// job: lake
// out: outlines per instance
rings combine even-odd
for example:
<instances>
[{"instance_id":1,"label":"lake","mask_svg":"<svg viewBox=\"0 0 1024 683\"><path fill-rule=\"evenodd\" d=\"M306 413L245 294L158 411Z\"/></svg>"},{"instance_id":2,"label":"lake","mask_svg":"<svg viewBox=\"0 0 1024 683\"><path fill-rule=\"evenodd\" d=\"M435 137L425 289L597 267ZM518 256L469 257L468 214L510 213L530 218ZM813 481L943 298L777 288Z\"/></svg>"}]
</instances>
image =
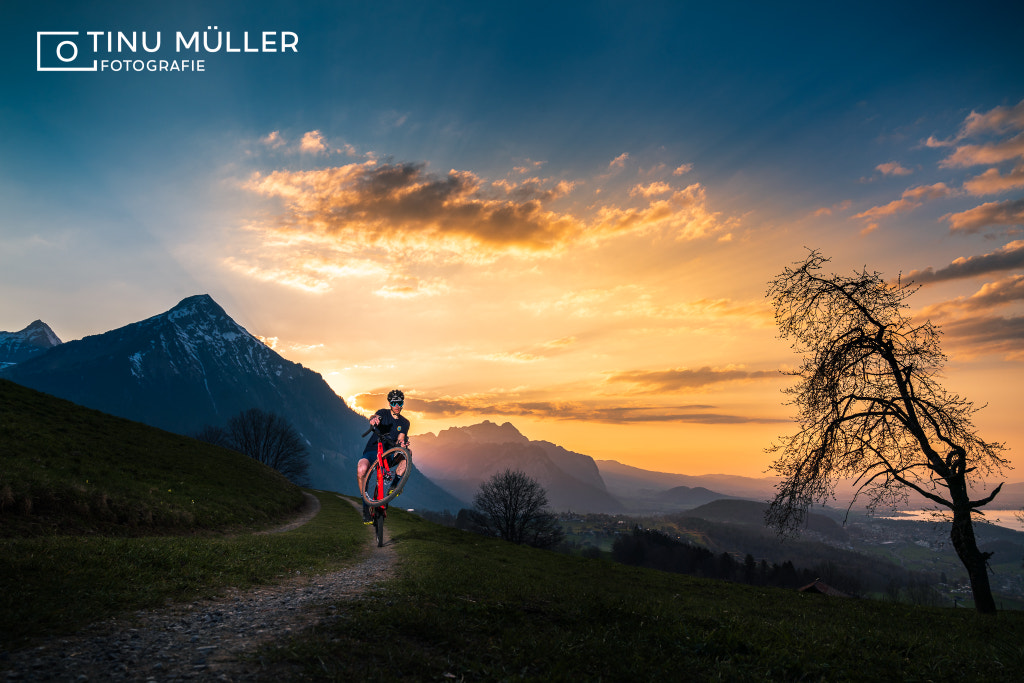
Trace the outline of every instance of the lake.
<instances>
[{"instance_id":1,"label":"lake","mask_svg":"<svg viewBox=\"0 0 1024 683\"><path fill-rule=\"evenodd\" d=\"M1024 532L1024 522L1017 516L1022 511L1016 510L1007 510L985 509L984 520L1005 528ZM908 510L899 512L892 516L884 517L887 519L913 521L937 521L933 511L927 510Z\"/></svg>"}]
</instances>

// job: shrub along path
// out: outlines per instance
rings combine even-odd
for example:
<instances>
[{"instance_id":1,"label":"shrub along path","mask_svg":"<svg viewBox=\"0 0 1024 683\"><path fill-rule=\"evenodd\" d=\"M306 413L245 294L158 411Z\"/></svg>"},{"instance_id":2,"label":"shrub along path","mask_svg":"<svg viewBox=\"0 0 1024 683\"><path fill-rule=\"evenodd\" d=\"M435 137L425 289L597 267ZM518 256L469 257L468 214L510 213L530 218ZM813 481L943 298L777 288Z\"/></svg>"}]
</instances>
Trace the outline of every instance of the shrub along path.
<instances>
[{"instance_id":1,"label":"shrub along path","mask_svg":"<svg viewBox=\"0 0 1024 683\"><path fill-rule=\"evenodd\" d=\"M230 589L221 597L144 611L94 624L69 637L52 637L28 649L0 656L0 671L6 671L6 680L69 680L140 681L207 680L240 681L266 680L284 673L279 667L273 675L251 654L260 645L292 635L315 623L328 623L338 618L339 604L360 595L379 580L389 574L397 559L390 536L385 528L385 546L379 549L370 533L361 560L347 568L317 575L289 578L276 585L267 585L245 590ZM319 509L320 501L307 504L298 518L272 532L287 532L311 520Z\"/></svg>"}]
</instances>

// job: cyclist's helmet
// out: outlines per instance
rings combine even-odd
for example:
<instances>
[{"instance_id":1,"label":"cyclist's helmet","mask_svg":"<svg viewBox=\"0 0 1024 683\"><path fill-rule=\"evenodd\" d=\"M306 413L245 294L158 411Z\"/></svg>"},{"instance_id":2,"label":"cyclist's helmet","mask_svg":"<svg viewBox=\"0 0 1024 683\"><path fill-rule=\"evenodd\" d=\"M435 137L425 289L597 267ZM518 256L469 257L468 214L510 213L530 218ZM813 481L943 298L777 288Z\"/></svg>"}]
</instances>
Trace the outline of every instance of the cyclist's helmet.
<instances>
[{"instance_id":1,"label":"cyclist's helmet","mask_svg":"<svg viewBox=\"0 0 1024 683\"><path fill-rule=\"evenodd\" d=\"M396 389L389 392L387 399L389 403L396 402L404 402L404 393L400 390Z\"/></svg>"}]
</instances>

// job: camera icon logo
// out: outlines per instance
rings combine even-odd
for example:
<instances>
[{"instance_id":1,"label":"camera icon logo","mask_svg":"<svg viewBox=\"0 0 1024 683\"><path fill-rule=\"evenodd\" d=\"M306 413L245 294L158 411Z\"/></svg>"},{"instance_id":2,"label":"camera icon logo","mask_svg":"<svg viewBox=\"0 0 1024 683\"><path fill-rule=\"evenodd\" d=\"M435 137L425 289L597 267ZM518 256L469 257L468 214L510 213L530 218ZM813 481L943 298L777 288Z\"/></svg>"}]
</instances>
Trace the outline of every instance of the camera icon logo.
<instances>
[{"instance_id":1,"label":"camera icon logo","mask_svg":"<svg viewBox=\"0 0 1024 683\"><path fill-rule=\"evenodd\" d=\"M37 71L97 71L97 60L87 58L87 53L91 51L91 47L78 31L39 31L37 35Z\"/></svg>"}]
</instances>

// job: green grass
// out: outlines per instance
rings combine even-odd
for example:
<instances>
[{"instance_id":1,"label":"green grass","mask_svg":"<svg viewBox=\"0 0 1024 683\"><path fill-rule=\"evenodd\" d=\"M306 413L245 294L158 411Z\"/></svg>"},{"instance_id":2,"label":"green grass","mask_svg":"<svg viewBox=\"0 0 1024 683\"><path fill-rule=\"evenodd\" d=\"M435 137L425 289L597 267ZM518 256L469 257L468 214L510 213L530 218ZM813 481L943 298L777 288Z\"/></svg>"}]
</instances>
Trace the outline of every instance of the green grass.
<instances>
[{"instance_id":1,"label":"green grass","mask_svg":"<svg viewBox=\"0 0 1024 683\"><path fill-rule=\"evenodd\" d=\"M394 513L388 519L401 559L401 572L376 593L343 609L341 619L262 652L264 657L286 667L301 666L305 677L329 680L655 680L659 678L698 680L923 681L962 680L1017 681L1024 666L1024 614L1009 612L988 619L968 610L920 608L866 600L847 600L686 577L530 549L435 525L408 514ZM376 662L367 669L369 653Z\"/></svg>"},{"instance_id":2,"label":"green grass","mask_svg":"<svg viewBox=\"0 0 1024 683\"><path fill-rule=\"evenodd\" d=\"M86 533L133 535L267 526L290 514L302 503L301 491L278 473L241 454L85 408L0 379L0 537L20 537L49 534Z\"/></svg>"},{"instance_id":3,"label":"green grass","mask_svg":"<svg viewBox=\"0 0 1024 683\"><path fill-rule=\"evenodd\" d=\"M56 536L0 540L0 648L23 646L31 636L70 633L89 622L135 610L162 606L167 600L189 600L217 595L226 588L270 584L296 575L322 572L355 561L369 537L355 509L332 493L316 492L323 508L311 522L288 533L208 537L194 535L146 537Z\"/></svg>"}]
</instances>

